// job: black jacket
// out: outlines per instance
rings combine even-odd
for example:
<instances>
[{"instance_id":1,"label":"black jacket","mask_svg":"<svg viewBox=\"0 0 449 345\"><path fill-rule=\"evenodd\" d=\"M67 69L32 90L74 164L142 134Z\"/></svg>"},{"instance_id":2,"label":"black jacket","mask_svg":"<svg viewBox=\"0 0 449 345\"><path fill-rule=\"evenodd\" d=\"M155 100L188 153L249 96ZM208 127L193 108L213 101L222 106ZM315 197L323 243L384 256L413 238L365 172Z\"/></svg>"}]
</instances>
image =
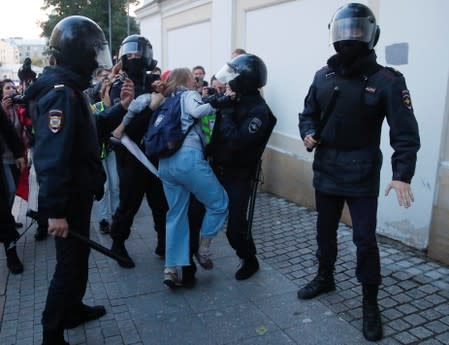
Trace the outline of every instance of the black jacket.
<instances>
[{"instance_id":1,"label":"black jacket","mask_svg":"<svg viewBox=\"0 0 449 345\"><path fill-rule=\"evenodd\" d=\"M375 196L379 194L380 172L382 161L382 154L379 148L382 124L385 116L390 127L390 142L394 152L391 159L394 180L410 183L415 170L417 151L421 148L417 122L414 116L409 92L402 74L392 69L377 64L375 54L372 50L369 55L361 58L350 66L345 66L340 62L338 53L328 60L328 65L317 72L305 101L304 110L299 117L299 126L301 137L314 133L322 126L320 142L316 149L313 166L314 174L314 187L324 193L347 196ZM339 90L334 102L328 107L335 86ZM324 126L320 121L324 112L329 112L328 120Z\"/></svg>"},{"instance_id":2,"label":"black jacket","mask_svg":"<svg viewBox=\"0 0 449 345\"><path fill-rule=\"evenodd\" d=\"M0 157L1 157L5 149L3 145L6 144L13 154L16 159L24 156L24 149L25 151L24 145L17 133L13 125L4 112L2 107L0 107Z\"/></svg>"},{"instance_id":3,"label":"black jacket","mask_svg":"<svg viewBox=\"0 0 449 345\"><path fill-rule=\"evenodd\" d=\"M38 203L40 212L51 218L63 218L67 216L69 208L73 206L74 200L79 200L79 196L90 197L96 196L101 197L105 180L105 176L100 159L98 140L94 122L90 108L83 95L82 91L86 86L81 78L69 70L56 66L46 68L41 76L26 90L26 98L32 102L30 107L35 133L34 161L40 187Z\"/></svg>"},{"instance_id":4,"label":"black jacket","mask_svg":"<svg viewBox=\"0 0 449 345\"><path fill-rule=\"evenodd\" d=\"M258 92L253 95L244 95L239 97L238 101L230 106L218 111L217 116L210 143L206 151L211 156L214 167L219 167L226 170L228 174L233 174L236 176L249 177L254 175L259 160L264 150L273 129L276 123L276 119L268 106Z\"/></svg>"}]
</instances>

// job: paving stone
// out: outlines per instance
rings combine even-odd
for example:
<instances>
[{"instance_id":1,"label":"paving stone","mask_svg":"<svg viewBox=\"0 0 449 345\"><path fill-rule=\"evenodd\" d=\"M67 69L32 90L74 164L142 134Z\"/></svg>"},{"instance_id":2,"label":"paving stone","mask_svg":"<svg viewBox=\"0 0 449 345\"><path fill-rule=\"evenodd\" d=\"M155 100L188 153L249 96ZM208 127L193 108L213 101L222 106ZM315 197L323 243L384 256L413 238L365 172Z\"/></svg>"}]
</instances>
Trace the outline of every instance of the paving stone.
<instances>
[{"instance_id":1,"label":"paving stone","mask_svg":"<svg viewBox=\"0 0 449 345\"><path fill-rule=\"evenodd\" d=\"M425 324L425 327L430 330L435 334L439 334L444 332L448 329L447 325L442 322L438 320L428 323Z\"/></svg>"},{"instance_id":2,"label":"paving stone","mask_svg":"<svg viewBox=\"0 0 449 345\"><path fill-rule=\"evenodd\" d=\"M213 344L239 345L344 344L365 344L361 330L361 287L355 278L356 252L350 227L340 223L338 231L339 254L335 272L337 290L309 301L301 301L296 298L296 290L314 277L318 266L316 256L316 212L264 193L258 193L253 232L261 263L261 270L246 282L236 282L233 276L239 262L222 232L214 242L215 269L207 272L199 268L197 286L190 290L169 290L161 282L163 261L150 254L154 251L155 233L147 229L152 227L152 217L147 207L143 206L136 216L127 247L137 266L132 270L122 269L114 262L93 251L89 261L89 282L84 303L105 305L108 313L102 318L65 333L72 344L94 345ZM434 262L420 252L383 237L379 236L383 282L378 296L384 322L384 338L378 344L449 344L449 268ZM42 332L40 320L49 284L55 265L53 241L35 242L31 232L25 236L20 252L26 262L35 262L35 267L18 276L4 275L4 261L0 263L0 344L41 344ZM100 234L97 221L92 228L92 238L109 247L112 239ZM2 285L7 294L1 295Z\"/></svg>"}]
</instances>

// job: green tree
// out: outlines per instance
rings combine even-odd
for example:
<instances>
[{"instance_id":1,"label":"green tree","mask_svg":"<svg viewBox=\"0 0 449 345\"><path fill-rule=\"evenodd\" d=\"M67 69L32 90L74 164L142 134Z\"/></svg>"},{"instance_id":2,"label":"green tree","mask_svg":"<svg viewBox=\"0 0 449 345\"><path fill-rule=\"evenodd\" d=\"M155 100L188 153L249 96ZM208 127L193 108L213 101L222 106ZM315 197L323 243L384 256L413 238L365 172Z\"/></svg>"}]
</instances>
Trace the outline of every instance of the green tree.
<instances>
[{"instance_id":1,"label":"green tree","mask_svg":"<svg viewBox=\"0 0 449 345\"><path fill-rule=\"evenodd\" d=\"M110 46L112 55L117 54L121 42L128 34L128 19L127 12L128 4L138 4L138 0L79 0L75 1L71 0L45 0L42 9L46 10L51 9L51 13L46 21L40 24L43 30L42 37L49 38L54 27L61 19L71 15L83 15L95 21L101 27L105 34L106 39L109 40L109 1L111 4L111 30L112 46ZM141 31L134 17L129 17L129 34L137 34Z\"/></svg>"}]
</instances>

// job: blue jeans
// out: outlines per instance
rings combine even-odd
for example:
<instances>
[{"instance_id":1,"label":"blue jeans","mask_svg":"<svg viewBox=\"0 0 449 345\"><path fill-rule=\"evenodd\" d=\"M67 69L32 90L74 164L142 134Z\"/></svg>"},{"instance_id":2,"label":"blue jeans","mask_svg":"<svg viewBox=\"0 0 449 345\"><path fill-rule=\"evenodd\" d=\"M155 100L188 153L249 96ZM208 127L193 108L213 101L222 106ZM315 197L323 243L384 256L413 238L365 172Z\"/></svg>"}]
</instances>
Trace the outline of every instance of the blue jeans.
<instances>
[{"instance_id":1,"label":"blue jeans","mask_svg":"<svg viewBox=\"0 0 449 345\"><path fill-rule=\"evenodd\" d=\"M200 231L201 237L214 237L224 225L228 210L228 198L226 192L219 182L205 158L202 151L191 147L182 146L173 156L159 160L159 173L163 183L164 190L169 206L166 225L166 266L190 266L189 243L189 227L188 214L189 202L191 193L205 206L206 210Z\"/></svg>"},{"instance_id":2,"label":"blue jeans","mask_svg":"<svg viewBox=\"0 0 449 345\"><path fill-rule=\"evenodd\" d=\"M119 202L119 180L118 176L115 152L111 151L102 162L102 164L107 177L104 187L104 195L102 199L97 202L97 216L99 221L104 219L109 220L114 213L118 206Z\"/></svg>"}]
</instances>

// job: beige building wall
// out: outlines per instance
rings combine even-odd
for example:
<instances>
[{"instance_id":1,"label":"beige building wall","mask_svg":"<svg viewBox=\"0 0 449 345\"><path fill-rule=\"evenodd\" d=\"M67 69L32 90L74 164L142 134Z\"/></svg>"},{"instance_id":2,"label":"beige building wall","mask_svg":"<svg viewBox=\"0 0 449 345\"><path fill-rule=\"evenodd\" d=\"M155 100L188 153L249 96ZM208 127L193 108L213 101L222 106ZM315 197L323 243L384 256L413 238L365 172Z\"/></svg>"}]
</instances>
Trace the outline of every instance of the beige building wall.
<instances>
[{"instance_id":1,"label":"beige building wall","mask_svg":"<svg viewBox=\"0 0 449 345\"><path fill-rule=\"evenodd\" d=\"M264 90L265 98L279 120L263 158L264 183L261 189L314 209L314 191L312 187L312 155L305 150L297 132L298 112L302 110L304 98L316 70L325 64L327 58L335 52L327 45L328 35L327 25L332 15L339 6L346 4L346 0L229 0L165 0L156 2L147 1L137 13L142 29L160 27L162 65L167 67L168 54L184 54L175 47L168 50L169 30L183 30L199 23L211 23L205 27L211 30L209 45L211 73L229 59L229 53L236 48L243 48L262 57L269 68L268 83ZM449 50L445 44L441 44L449 33L445 14L449 8L449 2L442 0L359 0L372 8L381 27L381 37L376 48L379 63L386 65L386 46L402 43L408 46L408 62L395 67L405 74L408 87L411 91L415 112L420 128L422 147L418 155L418 164L412 186L415 196L415 204L407 210L398 206L394 192L387 198L383 196L383 190L391 179L390 157L392 153L389 143L387 123L383 128L382 147L384 160L379 201L378 224L379 233L428 252L433 257L449 263L449 142L448 138ZM346 210L342 220L350 225L350 219Z\"/></svg>"}]
</instances>

